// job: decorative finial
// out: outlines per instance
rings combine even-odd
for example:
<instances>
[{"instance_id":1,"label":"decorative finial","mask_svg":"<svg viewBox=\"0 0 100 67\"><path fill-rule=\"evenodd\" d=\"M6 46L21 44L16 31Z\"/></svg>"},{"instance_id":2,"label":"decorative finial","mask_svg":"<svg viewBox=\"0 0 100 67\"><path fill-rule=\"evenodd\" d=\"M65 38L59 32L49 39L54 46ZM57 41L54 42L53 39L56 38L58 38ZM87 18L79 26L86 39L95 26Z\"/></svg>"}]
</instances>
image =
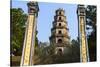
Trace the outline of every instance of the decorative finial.
<instances>
[{"instance_id":1,"label":"decorative finial","mask_svg":"<svg viewBox=\"0 0 100 67\"><path fill-rule=\"evenodd\" d=\"M27 3L28 9L28 13L32 14L37 13L38 13L39 9L38 2L32 1L31 1Z\"/></svg>"}]
</instances>

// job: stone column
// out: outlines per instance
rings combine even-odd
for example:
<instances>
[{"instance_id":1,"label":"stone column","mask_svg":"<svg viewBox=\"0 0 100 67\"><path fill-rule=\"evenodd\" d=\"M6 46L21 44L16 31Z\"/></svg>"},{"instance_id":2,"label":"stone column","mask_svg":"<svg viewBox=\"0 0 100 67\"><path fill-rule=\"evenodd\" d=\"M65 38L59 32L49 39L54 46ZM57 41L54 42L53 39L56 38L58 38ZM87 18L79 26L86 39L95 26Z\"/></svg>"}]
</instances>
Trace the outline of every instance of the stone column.
<instances>
[{"instance_id":1,"label":"stone column","mask_svg":"<svg viewBox=\"0 0 100 67\"><path fill-rule=\"evenodd\" d=\"M32 2L32 1L28 3L27 2L28 10L28 16L26 28L25 36L24 40L23 49L21 61L21 66L26 65L26 66L29 65L33 65L33 61L32 63L33 59L34 53L35 39L36 29L37 22L36 21L38 14L39 9L38 4L37 2Z\"/></svg>"},{"instance_id":2,"label":"stone column","mask_svg":"<svg viewBox=\"0 0 100 67\"><path fill-rule=\"evenodd\" d=\"M85 7L82 5L78 5L77 13L78 15L78 30L79 32L78 31L79 35L80 49L80 61L83 62L88 62L89 60L88 46L87 42L86 33L86 14Z\"/></svg>"}]
</instances>

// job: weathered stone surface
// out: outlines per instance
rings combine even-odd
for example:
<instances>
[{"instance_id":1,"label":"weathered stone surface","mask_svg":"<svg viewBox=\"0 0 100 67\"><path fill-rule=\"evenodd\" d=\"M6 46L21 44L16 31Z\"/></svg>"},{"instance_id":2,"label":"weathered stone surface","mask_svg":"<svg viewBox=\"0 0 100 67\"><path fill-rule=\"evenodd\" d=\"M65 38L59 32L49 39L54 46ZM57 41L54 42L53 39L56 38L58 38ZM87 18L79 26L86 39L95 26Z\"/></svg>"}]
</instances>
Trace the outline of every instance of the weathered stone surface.
<instances>
[{"instance_id":1,"label":"weathered stone surface","mask_svg":"<svg viewBox=\"0 0 100 67\"><path fill-rule=\"evenodd\" d=\"M66 17L65 14L64 16L65 12L63 9L59 8L60 9L57 9L55 13L57 14L54 16L53 28L51 30L50 45L51 44L55 45L55 54L59 53L57 52L64 53L69 51L68 45L69 47L70 44L70 39L68 29L69 31L68 26L66 21ZM67 51L66 52L66 50L67 50Z\"/></svg>"}]
</instances>

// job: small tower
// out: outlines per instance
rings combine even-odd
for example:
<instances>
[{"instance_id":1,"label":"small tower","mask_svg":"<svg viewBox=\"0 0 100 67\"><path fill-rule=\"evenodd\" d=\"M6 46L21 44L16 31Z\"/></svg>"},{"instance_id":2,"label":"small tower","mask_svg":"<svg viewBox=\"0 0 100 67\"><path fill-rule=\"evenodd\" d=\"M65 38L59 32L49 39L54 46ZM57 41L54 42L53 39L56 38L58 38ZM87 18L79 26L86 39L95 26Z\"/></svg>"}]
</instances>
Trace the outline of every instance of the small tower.
<instances>
[{"instance_id":1,"label":"small tower","mask_svg":"<svg viewBox=\"0 0 100 67\"><path fill-rule=\"evenodd\" d=\"M21 62L21 66L26 65L26 66L29 65L33 65L33 59L34 53L35 39L36 30L37 22L36 21L38 14L39 9L38 4L39 3L31 1L27 3L28 9L28 17L27 22L25 35L23 47L22 55Z\"/></svg>"},{"instance_id":2,"label":"small tower","mask_svg":"<svg viewBox=\"0 0 100 67\"><path fill-rule=\"evenodd\" d=\"M70 38L68 32L69 32L68 25L66 20L66 16L65 15L64 16L65 12L63 9L59 8L60 9L57 9L55 13L57 14L54 16L54 20L52 24L53 26L53 28L51 30L51 37L49 38L50 42L50 44L55 46L55 52L56 54L60 52L60 53L64 53L64 47L65 49L68 45L69 47L70 42Z\"/></svg>"}]
</instances>

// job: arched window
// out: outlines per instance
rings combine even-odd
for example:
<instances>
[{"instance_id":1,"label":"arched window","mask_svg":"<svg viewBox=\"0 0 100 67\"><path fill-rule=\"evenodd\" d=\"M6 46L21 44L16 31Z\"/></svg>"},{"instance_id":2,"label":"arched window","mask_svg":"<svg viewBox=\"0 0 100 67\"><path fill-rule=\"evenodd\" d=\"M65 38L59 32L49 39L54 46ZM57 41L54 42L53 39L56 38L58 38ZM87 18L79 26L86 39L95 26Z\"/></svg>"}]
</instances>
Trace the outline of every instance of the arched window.
<instances>
[{"instance_id":1,"label":"arched window","mask_svg":"<svg viewBox=\"0 0 100 67\"><path fill-rule=\"evenodd\" d=\"M59 23L59 26L61 26L61 23Z\"/></svg>"},{"instance_id":2,"label":"arched window","mask_svg":"<svg viewBox=\"0 0 100 67\"><path fill-rule=\"evenodd\" d=\"M59 15L61 15L61 11L60 10Z\"/></svg>"},{"instance_id":3,"label":"arched window","mask_svg":"<svg viewBox=\"0 0 100 67\"><path fill-rule=\"evenodd\" d=\"M63 52L62 49L58 49L57 54L61 56L62 56Z\"/></svg>"},{"instance_id":4,"label":"arched window","mask_svg":"<svg viewBox=\"0 0 100 67\"><path fill-rule=\"evenodd\" d=\"M59 20L61 20L61 17L59 17Z\"/></svg>"},{"instance_id":5,"label":"arched window","mask_svg":"<svg viewBox=\"0 0 100 67\"><path fill-rule=\"evenodd\" d=\"M58 43L62 43L62 39L58 39Z\"/></svg>"},{"instance_id":6,"label":"arched window","mask_svg":"<svg viewBox=\"0 0 100 67\"><path fill-rule=\"evenodd\" d=\"M62 52L62 49L57 50L60 52Z\"/></svg>"},{"instance_id":7,"label":"arched window","mask_svg":"<svg viewBox=\"0 0 100 67\"><path fill-rule=\"evenodd\" d=\"M60 29L58 32L60 35L62 33Z\"/></svg>"},{"instance_id":8,"label":"arched window","mask_svg":"<svg viewBox=\"0 0 100 67\"><path fill-rule=\"evenodd\" d=\"M61 55L62 55L62 49L58 49L58 54Z\"/></svg>"}]
</instances>

